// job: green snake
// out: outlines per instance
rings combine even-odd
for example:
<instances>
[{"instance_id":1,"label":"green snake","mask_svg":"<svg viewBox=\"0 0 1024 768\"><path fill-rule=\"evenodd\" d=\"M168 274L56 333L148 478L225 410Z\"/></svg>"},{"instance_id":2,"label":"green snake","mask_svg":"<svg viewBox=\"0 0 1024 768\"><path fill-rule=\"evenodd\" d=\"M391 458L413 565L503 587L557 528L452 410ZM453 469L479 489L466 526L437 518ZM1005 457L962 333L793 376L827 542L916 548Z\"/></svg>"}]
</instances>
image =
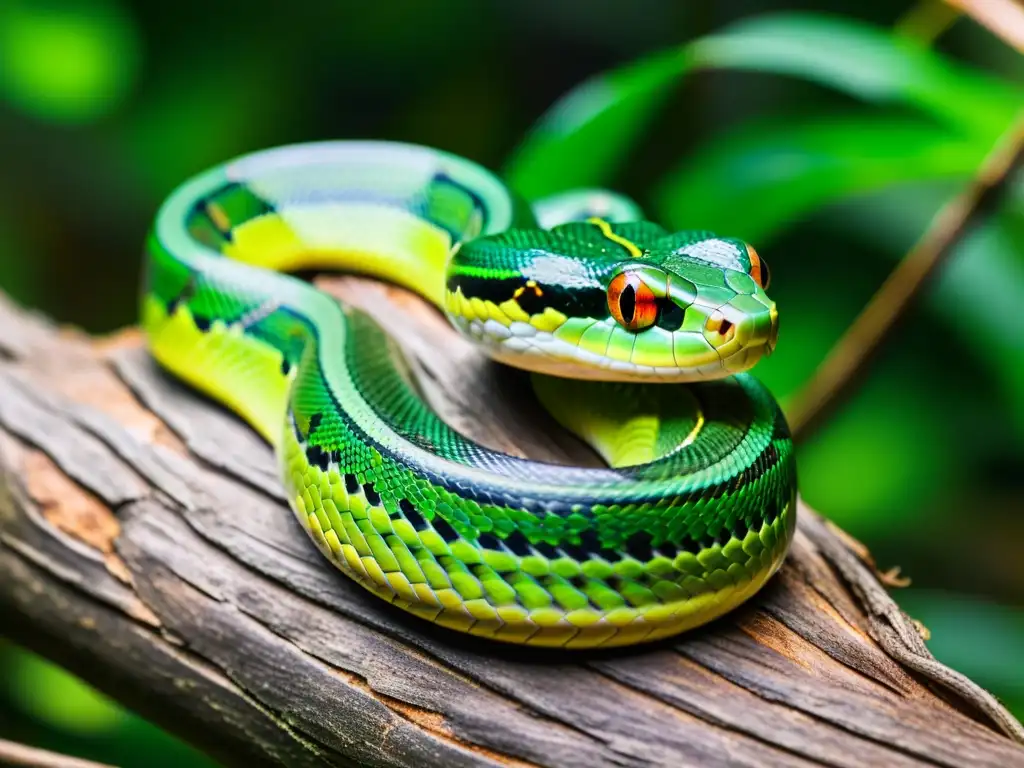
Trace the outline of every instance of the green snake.
<instances>
[{"instance_id":1,"label":"green snake","mask_svg":"<svg viewBox=\"0 0 1024 768\"><path fill-rule=\"evenodd\" d=\"M796 474L791 435L776 400L747 370L776 347L777 308L767 295L768 267L750 245L705 231L671 232L644 218L632 200L603 190L573 191L528 205L490 172L466 159L425 147L385 142L337 141L278 147L234 159L186 181L163 202L147 241L141 313L151 352L161 366L239 414L274 447L291 508L322 554L350 578L388 602L443 627L512 643L573 648L624 645L667 637L721 616L755 594L779 567L791 543L796 521ZM426 404L396 344L368 314L339 302L287 272L328 266L366 274L409 288L436 306L484 355L526 371L539 401L555 420L593 446L609 466L589 469L530 460L488 449L459 434Z\"/></svg>"}]
</instances>

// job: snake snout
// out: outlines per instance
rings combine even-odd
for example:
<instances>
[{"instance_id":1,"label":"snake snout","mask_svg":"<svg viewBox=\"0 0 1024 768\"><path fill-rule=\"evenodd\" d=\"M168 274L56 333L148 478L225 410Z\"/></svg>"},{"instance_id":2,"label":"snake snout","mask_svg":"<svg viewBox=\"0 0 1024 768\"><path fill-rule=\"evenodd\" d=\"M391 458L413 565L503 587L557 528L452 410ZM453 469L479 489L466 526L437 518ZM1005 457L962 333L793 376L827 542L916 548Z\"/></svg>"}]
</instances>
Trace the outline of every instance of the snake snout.
<instances>
[{"instance_id":1,"label":"snake snout","mask_svg":"<svg viewBox=\"0 0 1024 768\"><path fill-rule=\"evenodd\" d=\"M763 357L770 355L774 351L778 334L778 313L773 303L767 306L747 307L724 306L709 314L702 330L705 338L721 359L724 370L729 373L737 373L749 369Z\"/></svg>"}]
</instances>

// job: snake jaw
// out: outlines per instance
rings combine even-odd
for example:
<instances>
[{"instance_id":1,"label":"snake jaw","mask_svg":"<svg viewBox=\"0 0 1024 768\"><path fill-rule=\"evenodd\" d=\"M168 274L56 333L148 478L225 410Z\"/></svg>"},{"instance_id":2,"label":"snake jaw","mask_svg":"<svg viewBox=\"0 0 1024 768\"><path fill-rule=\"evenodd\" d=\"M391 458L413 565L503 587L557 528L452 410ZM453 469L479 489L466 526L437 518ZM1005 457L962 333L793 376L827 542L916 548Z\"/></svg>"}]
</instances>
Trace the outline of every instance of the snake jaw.
<instances>
[{"instance_id":1,"label":"snake jaw","mask_svg":"<svg viewBox=\"0 0 1024 768\"><path fill-rule=\"evenodd\" d=\"M492 358L507 365L539 373L577 379L633 382L638 381L689 382L719 379L747 370L772 351L777 333L777 313L773 304L753 313L727 303L714 309L697 302L685 308L682 327L672 332L656 326L637 332L629 331L610 318L601 319L568 317L549 309L531 316L521 315L515 321L501 315L497 306L475 300L450 303L448 315L455 328ZM452 310L456 305L466 312Z\"/></svg>"}]
</instances>

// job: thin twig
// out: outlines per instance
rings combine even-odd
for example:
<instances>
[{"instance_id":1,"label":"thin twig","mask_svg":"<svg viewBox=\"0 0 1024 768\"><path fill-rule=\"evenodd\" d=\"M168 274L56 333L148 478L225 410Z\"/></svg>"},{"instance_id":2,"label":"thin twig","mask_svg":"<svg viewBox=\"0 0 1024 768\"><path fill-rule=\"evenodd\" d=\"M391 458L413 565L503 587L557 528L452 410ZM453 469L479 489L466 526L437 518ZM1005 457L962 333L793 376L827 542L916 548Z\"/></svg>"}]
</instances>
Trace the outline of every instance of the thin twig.
<instances>
[{"instance_id":1,"label":"thin twig","mask_svg":"<svg viewBox=\"0 0 1024 768\"><path fill-rule=\"evenodd\" d=\"M893 32L924 46L929 46L944 33L951 28L962 15L960 10L952 5L934 0L918 0L918 2L905 12L893 25Z\"/></svg>"},{"instance_id":2,"label":"thin twig","mask_svg":"<svg viewBox=\"0 0 1024 768\"><path fill-rule=\"evenodd\" d=\"M982 164L974 180L936 215L922 237L892 273L863 311L833 348L812 379L795 399L789 419L796 438L804 441L851 392L884 337L902 317L914 299L974 224L988 211L995 208L1015 170L1024 164L1024 116L1023 111ZM1018 50L1024 52L1024 7L1015 0L945 0L946 5L969 16ZM916 10L923 11L923 2Z\"/></svg>"},{"instance_id":3,"label":"thin twig","mask_svg":"<svg viewBox=\"0 0 1024 768\"><path fill-rule=\"evenodd\" d=\"M1024 6L1015 0L944 0L948 5L969 15L978 23L1019 51L1024 52Z\"/></svg>"},{"instance_id":4,"label":"thin twig","mask_svg":"<svg viewBox=\"0 0 1024 768\"><path fill-rule=\"evenodd\" d=\"M112 766L56 753L5 740L0 740L0 765L11 766L30 766L34 768L113 768Z\"/></svg>"},{"instance_id":5,"label":"thin twig","mask_svg":"<svg viewBox=\"0 0 1024 768\"><path fill-rule=\"evenodd\" d=\"M923 235L889 276L869 303L833 348L812 379L795 399L788 417L796 440L806 440L835 408L849 395L883 340L905 313L917 296L973 225L998 206L1015 171L1024 165L1024 111L1023 109L983 162L976 176L961 193L946 204L936 215Z\"/></svg>"}]
</instances>

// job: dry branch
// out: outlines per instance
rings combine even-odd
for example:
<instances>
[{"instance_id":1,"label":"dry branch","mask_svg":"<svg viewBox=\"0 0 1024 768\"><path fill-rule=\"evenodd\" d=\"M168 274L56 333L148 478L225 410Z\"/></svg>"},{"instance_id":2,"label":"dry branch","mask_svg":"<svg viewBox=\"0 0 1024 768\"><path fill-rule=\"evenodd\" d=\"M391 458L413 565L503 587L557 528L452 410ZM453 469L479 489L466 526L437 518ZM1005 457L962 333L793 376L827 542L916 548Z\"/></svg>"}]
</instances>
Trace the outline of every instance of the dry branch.
<instances>
[{"instance_id":1,"label":"dry branch","mask_svg":"<svg viewBox=\"0 0 1024 768\"><path fill-rule=\"evenodd\" d=\"M793 406L787 414L795 439L804 442L851 393L863 378L871 361L888 334L892 332L912 304L971 229L997 208L1017 173L1024 165L1024 108L1000 138L964 190L939 210L924 233L889 276L864 309L830 351L811 379L795 397Z\"/></svg>"},{"instance_id":2,"label":"dry branch","mask_svg":"<svg viewBox=\"0 0 1024 768\"><path fill-rule=\"evenodd\" d=\"M970 16L978 23L1019 51L1024 52L1024 6L1017 0L945 0L947 5Z\"/></svg>"},{"instance_id":3,"label":"dry branch","mask_svg":"<svg viewBox=\"0 0 1024 768\"><path fill-rule=\"evenodd\" d=\"M108 765L80 759L0 739L0 766L23 766L29 768L114 768Z\"/></svg>"},{"instance_id":4,"label":"dry branch","mask_svg":"<svg viewBox=\"0 0 1024 768\"><path fill-rule=\"evenodd\" d=\"M566 653L519 649L451 633L406 615L356 586L322 560L284 503L271 453L245 426L156 370L133 331L102 341L54 329L46 320L0 305L0 632L62 664L120 701L229 765L530 766L952 766L1024 766L1019 726L989 695L931 658L912 622L892 602L861 553L805 506L791 556L778 576L752 603L710 627L659 645L610 652ZM348 299L370 308L410 351L428 399L459 428L494 447L554 460L593 461L593 457L543 419L518 374L502 373L467 349L436 314L402 291L348 278L334 285Z\"/></svg>"}]
</instances>

